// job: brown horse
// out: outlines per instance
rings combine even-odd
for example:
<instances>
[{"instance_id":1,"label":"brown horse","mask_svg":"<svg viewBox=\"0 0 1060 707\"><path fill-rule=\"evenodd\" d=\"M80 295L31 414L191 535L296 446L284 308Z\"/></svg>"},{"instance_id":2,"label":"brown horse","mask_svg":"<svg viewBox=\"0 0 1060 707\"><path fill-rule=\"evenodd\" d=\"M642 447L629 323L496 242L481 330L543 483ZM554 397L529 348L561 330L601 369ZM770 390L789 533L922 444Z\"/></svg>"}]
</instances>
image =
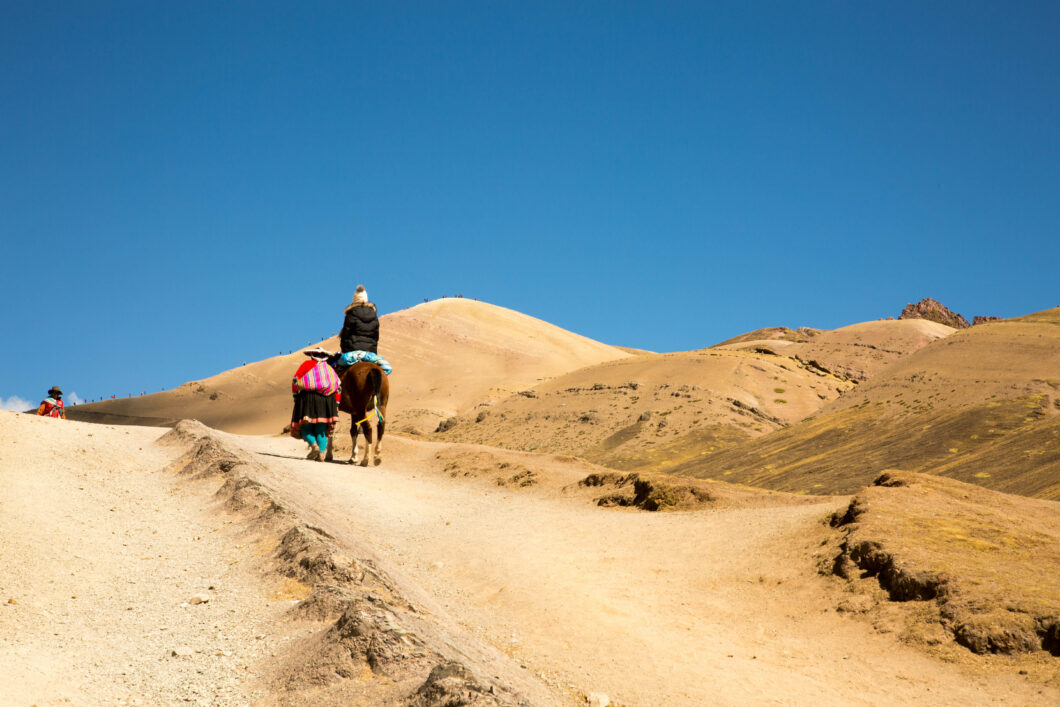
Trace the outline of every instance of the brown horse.
<instances>
[{"instance_id":1,"label":"brown horse","mask_svg":"<svg viewBox=\"0 0 1060 707\"><path fill-rule=\"evenodd\" d=\"M376 466L381 463L381 442L385 429L386 408L389 395L389 383L388 378L377 364L361 361L354 364L341 375L342 395L338 409L351 415L353 419L351 426L351 437L353 445L349 463L368 467L370 462ZM363 458L357 462L358 430L363 433L366 445ZM329 442L328 453L328 460L331 460L331 451L334 445ZM375 418L375 435L373 441L373 426L370 421Z\"/></svg>"}]
</instances>

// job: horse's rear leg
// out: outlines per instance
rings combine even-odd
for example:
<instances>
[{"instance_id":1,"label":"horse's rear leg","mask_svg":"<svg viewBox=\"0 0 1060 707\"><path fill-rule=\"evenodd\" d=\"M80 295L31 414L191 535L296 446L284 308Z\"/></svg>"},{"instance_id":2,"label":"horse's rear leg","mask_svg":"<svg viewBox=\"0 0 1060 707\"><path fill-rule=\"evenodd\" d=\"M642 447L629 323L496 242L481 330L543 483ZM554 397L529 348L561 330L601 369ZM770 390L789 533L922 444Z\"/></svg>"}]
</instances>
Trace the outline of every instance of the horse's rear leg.
<instances>
[{"instance_id":1,"label":"horse's rear leg","mask_svg":"<svg viewBox=\"0 0 1060 707\"><path fill-rule=\"evenodd\" d=\"M358 449L358 425L355 424L351 426L351 439L352 443L351 452L351 457L348 463L351 464L356 464L356 460Z\"/></svg>"},{"instance_id":2,"label":"horse's rear leg","mask_svg":"<svg viewBox=\"0 0 1060 707\"><path fill-rule=\"evenodd\" d=\"M382 463L381 454L381 444L385 429L385 421L380 419L377 424L375 432L376 436L374 448L375 452L374 457L374 465L378 465Z\"/></svg>"},{"instance_id":3,"label":"horse's rear leg","mask_svg":"<svg viewBox=\"0 0 1060 707\"><path fill-rule=\"evenodd\" d=\"M365 451L360 463L361 466L366 467L370 464L370 460L374 457L373 430L371 425L368 421L361 423L361 429L365 438Z\"/></svg>"},{"instance_id":4,"label":"horse's rear leg","mask_svg":"<svg viewBox=\"0 0 1060 707\"><path fill-rule=\"evenodd\" d=\"M334 433L328 435L327 440L327 448L325 456L325 461L332 462L334 458L333 452L334 450Z\"/></svg>"}]
</instances>

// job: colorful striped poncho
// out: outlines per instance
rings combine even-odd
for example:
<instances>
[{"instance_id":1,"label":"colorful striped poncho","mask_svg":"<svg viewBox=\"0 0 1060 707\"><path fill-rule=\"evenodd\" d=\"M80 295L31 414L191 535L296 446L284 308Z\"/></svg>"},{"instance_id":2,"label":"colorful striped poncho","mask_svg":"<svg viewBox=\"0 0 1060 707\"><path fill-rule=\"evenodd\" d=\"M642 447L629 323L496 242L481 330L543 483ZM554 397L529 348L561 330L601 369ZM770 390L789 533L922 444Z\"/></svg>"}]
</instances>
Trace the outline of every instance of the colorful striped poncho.
<instances>
[{"instance_id":1,"label":"colorful striped poncho","mask_svg":"<svg viewBox=\"0 0 1060 707\"><path fill-rule=\"evenodd\" d=\"M340 389L340 380L334 370L327 362L319 361L304 373L301 367L297 373L292 388L295 393L300 389L316 391L327 396L335 394Z\"/></svg>"}]
</instances>

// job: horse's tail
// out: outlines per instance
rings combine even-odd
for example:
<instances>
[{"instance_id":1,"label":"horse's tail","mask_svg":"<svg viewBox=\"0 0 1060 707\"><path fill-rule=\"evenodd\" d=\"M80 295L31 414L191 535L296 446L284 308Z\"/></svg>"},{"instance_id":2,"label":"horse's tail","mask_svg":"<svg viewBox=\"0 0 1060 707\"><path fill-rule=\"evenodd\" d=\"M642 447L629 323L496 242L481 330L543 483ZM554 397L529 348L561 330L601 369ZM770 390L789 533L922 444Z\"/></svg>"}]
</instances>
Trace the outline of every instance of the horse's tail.
<instances>
[{"instance_id":1,"label":"horse's tail","mask_svg":"<svg viewBox=\"0 0 1060 707\"><path fill-rule=\"evenodd\" d=\"M373 405L378 405L380 401L383 371L377 366L373 366L368 373L372 384L374 396Z\"/></svg>"}]
</instances>

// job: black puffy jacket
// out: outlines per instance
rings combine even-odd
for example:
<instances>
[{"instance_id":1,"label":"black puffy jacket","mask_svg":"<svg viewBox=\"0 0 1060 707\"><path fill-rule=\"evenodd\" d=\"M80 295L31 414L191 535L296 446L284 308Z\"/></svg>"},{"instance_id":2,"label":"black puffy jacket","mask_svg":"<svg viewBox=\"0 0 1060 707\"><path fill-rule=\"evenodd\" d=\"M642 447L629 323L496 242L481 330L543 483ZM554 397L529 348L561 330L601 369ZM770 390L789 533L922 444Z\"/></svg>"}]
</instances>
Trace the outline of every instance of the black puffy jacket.
<instances>
[{"instance_id":1,"label":"black puffy jacket","mask_svg":"<svg viewBox=\"0 0 1060 707\"><path fill-rule=\"evenodd\" d=\"M379 322L375 305L370 303L362 305L351 305L346 308L344 324L340 334L340 344L342 353L359 350L377 353L379 333Z\"/></svg>"}]
</instances>

